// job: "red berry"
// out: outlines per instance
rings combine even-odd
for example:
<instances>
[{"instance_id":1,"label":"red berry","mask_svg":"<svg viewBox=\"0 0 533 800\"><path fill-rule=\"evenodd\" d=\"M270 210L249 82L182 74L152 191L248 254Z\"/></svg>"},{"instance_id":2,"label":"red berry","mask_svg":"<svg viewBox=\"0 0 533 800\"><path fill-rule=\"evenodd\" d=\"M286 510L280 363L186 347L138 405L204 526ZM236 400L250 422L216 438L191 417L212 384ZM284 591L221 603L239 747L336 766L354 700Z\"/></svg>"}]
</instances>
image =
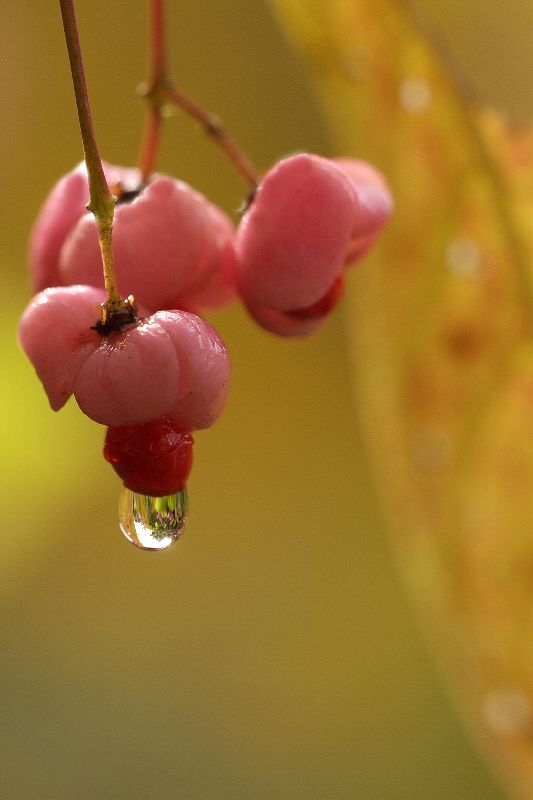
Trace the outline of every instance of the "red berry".
<instances>
[{"instance_id":1,"label":"red berry","mask_svg":"<svg viewBox=\"0 0 533 800\"><path fill-rule=\"evenodd\" d=\"M125 486L131 490L148 496L164 496L177 493L184 488L192 466L192 452L193 438L190 433L184 433L164 417L149 422L130 426L108 427L104 447L104 457L114 468L123 481Z\"/></svg>"}]
</instances>

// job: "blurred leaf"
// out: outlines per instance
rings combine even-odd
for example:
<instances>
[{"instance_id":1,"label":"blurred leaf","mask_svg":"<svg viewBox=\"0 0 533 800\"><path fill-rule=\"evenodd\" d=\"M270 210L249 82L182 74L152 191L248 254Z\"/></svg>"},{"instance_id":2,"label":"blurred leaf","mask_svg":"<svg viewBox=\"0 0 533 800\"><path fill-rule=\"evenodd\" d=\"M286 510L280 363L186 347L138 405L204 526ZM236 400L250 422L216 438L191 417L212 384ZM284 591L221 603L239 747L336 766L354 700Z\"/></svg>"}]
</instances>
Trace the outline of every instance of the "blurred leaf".
<instances>
[{"instance_id":1,"label":"blurred leaf","mask_svg":"<svg viewBox=\"0 0 533 800\"><path fill-rule=\"evenodd\" d=\"M353 355L355 391L383 515L393 535L401 561L433 638L442 650L469 728L519 796L533 798L533 375L531 258L533 253L533 140L529 134L509 134L500 118L465 99L441 46L407 4L384 0L272 0L288 29L313 65L339 153L371 159L388 175L397 201L396 215L378 252L351 276L347 323Z\"/></svg>"}]
</instances>

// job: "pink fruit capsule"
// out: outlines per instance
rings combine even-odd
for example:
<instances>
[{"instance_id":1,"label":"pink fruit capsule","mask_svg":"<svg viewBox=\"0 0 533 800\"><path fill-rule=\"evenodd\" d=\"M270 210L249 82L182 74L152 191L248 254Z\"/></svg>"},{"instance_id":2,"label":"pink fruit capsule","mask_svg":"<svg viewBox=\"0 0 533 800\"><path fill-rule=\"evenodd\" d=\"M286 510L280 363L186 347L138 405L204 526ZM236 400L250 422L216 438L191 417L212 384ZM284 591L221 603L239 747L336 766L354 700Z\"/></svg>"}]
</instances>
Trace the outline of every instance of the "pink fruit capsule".
<instances>
[{"instance_id":1,"label":"pink fruit capsule","mask_svg":"<svg viewBox=\"0 0 533 800\"><path fill-rule=\"evenodd\" d=\"M237 232L236 243L239 291L251 314L262 326L281 335L304 335L313 331L320 325L342 295L342 274L347 263L362 254L372 243L391 212L391 198L384 181L376 170L363 162L344 160L339 163L315 155L301 154L282 160L266 175Z\"/></svg>"},{"instance_id":2,"label":"pink fruit capsule","mask_svg":"<svg viewBox=\"0 0 533 800\"><path fill-rule=\"evenodd\" d=\"M119 289L124 296L131 294L148 310L183 307L193 310L218 307L230 301L235 293L235 258L233 250L233 228L229 219L187 184L164 176L156 176L146 187L141 187L137 170L103 164L110 187L120 196L115 215L113 244ZM34 285L40 289L56 285L84 284L99 287L103 285L97 229L93 216L84 209L89 195L85 168L82 164L58 183L45 203L34 229L30 247L30 260Z\"/></svg>"},{"instance_id":3,"label":"pink fruit capsule","mask_svg":"<svg viewBox=\"0 0 533 800\"><path fill-rule=\"evenodd\" d=\"M283 311L307 307L318 301L327 292L343 266L347 243L351 233L356 209L354 194L350 183L341 170L326 158L301 153L277 163L263 180L249 209L244 216L238 230L236 240L239 274L239 290L246 303Z\"/></svg>"},{"instance_id":4,"label":"pink fruit capsule","mask_svg":"<svg viewBox=\"0 0 533 800\"><path fill-rule=\"evenodd\" d=\"M100 290L86 286L70 286L45 290L34 298L22 316L19 327L20 343L35 367L54 410L61 408L73 393L83 412L99 423L112 426L133 425L167 415L179 420L185 431L213 424L222 409L229 385L230 365L222 340L210 326L194 315L184 311L165 311L142 319L104 337L94 329L105 294Z\"/></svg>"}]
</instances>

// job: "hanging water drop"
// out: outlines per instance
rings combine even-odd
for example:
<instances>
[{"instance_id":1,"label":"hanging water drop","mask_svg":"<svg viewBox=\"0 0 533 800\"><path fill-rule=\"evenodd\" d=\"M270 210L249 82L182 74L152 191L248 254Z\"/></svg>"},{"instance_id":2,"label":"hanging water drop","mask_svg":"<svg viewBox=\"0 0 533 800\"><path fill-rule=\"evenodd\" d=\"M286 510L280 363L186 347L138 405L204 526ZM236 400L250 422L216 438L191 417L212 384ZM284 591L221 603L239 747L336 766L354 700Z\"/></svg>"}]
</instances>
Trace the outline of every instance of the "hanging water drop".
<instances>
[{"instance_id":1,"label":"hanging water drop","mask_svg":"<svg viewBox=\"0 0 533 800\"><path fill-rule=\"evenodd\" d=\"M137 493L123 487L119 500L119 520L121 531L128 540L137 547L144 550L162 550L166 549L179 539L183 531L187 520L188 504L187 492L185 488L178 493L162 497L154 497Z\"/></svg>"}]
</instances>

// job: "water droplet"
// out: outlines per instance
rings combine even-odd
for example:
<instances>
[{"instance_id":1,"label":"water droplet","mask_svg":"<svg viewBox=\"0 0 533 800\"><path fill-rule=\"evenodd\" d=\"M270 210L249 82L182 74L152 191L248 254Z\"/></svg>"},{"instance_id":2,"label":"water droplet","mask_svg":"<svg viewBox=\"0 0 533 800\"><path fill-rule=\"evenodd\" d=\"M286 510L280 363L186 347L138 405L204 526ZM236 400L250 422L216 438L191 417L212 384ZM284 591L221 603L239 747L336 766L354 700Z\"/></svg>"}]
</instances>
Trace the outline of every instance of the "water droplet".
<instances>
[{"instance_id":1,"label":"water droplet","mask_svg":"<svg viewBox=\"0 0 533 800\"><path fill-rule=\"evenodd\" d=\"M451 271L458 275L466 277L472 277L479 269L481 261L481 252L475 241L466 236L459 236L451 241L446 250L446 262Z\"/></svg>"},{"instance_id":2,"label":"water droplet","mask_svg":"<svg viewBox=\"0 0 533 800\"><path fill-rule=\"evenodd\" d=\"M137 493L123 487L119 500L119 521L121 530L126 538L137 547L144 550L164 550L178 540L186 524L188 508L188 502L186 488L175 494L163 497L153 497Z\"/></svg>"},{"instance_id":3,"label":"water droplet","mask_svg":"<svg viewBox=\"0 0 533 800\"><path fill-rule=\"evenodd\" d=\"M412 114L421 114L426 110L431 102L432 96L430 84L424 78L418 77L412 77L404 80L400 85L399 94L400 103L405 110Z\"/></svg>"},{"instance_id":4,"label":"water droplet","mask_svg":"<svg viewBox=\"0 0 533 800\"><path fill-rule=\"evenodd\" d=\"M518 735L527 731L531 722L531 704L528 696L521 689L513 688L503 688L487 693L483 706L483 711L486 723L492 732L497 735L506 736Z\"/></svg>"}]
</instances>

